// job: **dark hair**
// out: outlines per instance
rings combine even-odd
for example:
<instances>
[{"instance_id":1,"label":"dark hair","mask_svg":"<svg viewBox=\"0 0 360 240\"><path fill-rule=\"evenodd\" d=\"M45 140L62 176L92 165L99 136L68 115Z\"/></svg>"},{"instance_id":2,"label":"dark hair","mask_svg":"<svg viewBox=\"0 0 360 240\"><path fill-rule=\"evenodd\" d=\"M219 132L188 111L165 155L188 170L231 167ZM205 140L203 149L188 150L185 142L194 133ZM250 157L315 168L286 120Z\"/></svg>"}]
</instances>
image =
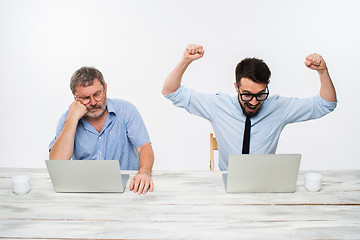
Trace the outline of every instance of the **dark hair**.
<instances>
[{"instance_id":1,"label":"dark hair","mask_svg":"<svg viewBox=\"0 0 360 240\"><path fill-rule=\"evenodd\" d=\"M269 79L270 79L271 74L270 70L263 60L262 59L252 58L244 58L237 66L235 72L236 82L239 87L240 85L240 80L243 78L248 78L254 82L258 83L262 83L268 85L270 81Z\"/></svg>"},{"instance_id":2,"label":"dark hair","mask_svg":"<svg viewBox=\"0 0 360 240\"><path fill-rule=\"evenodd\" d=\"M105 82L102 74L100 71L93 67L83 67L79 69L72 75L70 85L71 90L74 95L75 93L75 89L78 85L79 86L85 87L93 85L94 78L98 79L103 87L105 86Z\"/></svg>"}]
</instances>

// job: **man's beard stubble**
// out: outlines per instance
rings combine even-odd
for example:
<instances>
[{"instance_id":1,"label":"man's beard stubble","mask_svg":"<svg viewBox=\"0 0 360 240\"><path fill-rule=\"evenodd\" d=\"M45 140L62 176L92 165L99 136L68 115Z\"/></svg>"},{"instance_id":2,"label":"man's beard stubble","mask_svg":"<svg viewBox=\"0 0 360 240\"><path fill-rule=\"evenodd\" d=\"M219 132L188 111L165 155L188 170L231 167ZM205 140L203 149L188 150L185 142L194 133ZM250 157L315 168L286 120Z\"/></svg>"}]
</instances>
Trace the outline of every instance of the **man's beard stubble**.
<instances>
[{"instance_id":1,"label":"man's beard stubble","mask_svg":"<svg viewBox=\"0 0 360 240\"><path fill-rule=\"evenodd\" d=\"M91 113L89 112L85 115L92 118L96 118L100 116L105 112L107 105L107 98L105 98L104 104L101 106L100 106L97 104L89 109L88 107L88 110L96 109L100 109L100 112L96 113Z\"/></svg>"},{"instance_id":2,"label":"man's beard stubble","mask_svg":"<svg viewBox=\"0 0 360 240\"><path fill-rule=\"evenodd\" d=\"M256 112L251 112L251 113L246 111L246 110L242 103L239 101L240 106L242 110L245 115L245 116L249 117L253 117L257 115L261 109L261 106L260 107ZM262 103L258 103L255 108L259 105L261 105L261 104ZM248 103L243 103L246 104Z\"/></svg>"}]
</instances>

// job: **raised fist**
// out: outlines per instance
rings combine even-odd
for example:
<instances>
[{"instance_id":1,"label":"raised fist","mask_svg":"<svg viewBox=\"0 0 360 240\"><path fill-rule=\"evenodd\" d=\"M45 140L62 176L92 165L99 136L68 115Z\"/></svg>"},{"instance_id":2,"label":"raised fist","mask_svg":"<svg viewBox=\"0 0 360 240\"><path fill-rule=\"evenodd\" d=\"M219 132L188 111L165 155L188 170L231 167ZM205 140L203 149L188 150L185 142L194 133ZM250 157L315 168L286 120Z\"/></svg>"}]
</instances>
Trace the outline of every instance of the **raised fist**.
<instances>
[{"instance_id":1,"label":"raised fist","mask_svg":"<svg viewBox=\"0 0 360 240\"><path fill-rule=\"evenodd\" d=\"M191 44L187 46L184 52L184 59L191 60L191 61L196 60L202 57L203 56L205 51L201 45Z\"/></svg>"}]
</instances>

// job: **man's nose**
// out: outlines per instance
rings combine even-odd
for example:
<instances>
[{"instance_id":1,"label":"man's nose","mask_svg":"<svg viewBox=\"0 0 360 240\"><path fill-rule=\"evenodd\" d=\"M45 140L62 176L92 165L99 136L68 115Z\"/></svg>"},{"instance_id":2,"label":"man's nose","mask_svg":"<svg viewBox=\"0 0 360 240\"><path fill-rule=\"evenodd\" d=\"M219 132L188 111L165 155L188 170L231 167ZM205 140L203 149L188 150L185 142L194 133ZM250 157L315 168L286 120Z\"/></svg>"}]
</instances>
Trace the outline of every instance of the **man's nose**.
<instances>
[{"instance_id":1,"label":"man's nose","mask_svg":"<svg viewBox=\"0 0 360 240\"><path fill-rule=\"evenodd\" d=\"M91 97L90 95L90 103L88 104L93 105L95 105L97 102L92 95Z\"/></svg>"},{"instance_id":2,"label":"man's nose","mask_svg":"<svg viewBox=\"0 0 360 240\"><path fill-rule=\"evenodd\" d=\"M250 102L249 103L254 106L258 104L258 102L255 96L254 96Z\"/></svg>"}]
</instances>

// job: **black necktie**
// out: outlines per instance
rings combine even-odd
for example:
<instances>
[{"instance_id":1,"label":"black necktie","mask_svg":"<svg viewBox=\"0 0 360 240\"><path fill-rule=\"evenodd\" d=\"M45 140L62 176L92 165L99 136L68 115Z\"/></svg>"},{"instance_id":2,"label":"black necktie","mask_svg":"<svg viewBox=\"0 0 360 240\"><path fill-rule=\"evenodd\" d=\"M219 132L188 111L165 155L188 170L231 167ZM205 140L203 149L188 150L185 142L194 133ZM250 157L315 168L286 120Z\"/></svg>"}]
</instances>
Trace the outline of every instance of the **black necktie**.
<instances>
[{"instance_id":1,"label":"black necktie","mask_svg":"<svg viewBox=\"0 0 360 240\"><path fill-rule=\"evenodd\" d=\"M246 119L244 132L243 141L242 154L249 154L249 150L250 134L250 130L251 124L250 117L247 116Z\"/></svg>"}]
</instances>

